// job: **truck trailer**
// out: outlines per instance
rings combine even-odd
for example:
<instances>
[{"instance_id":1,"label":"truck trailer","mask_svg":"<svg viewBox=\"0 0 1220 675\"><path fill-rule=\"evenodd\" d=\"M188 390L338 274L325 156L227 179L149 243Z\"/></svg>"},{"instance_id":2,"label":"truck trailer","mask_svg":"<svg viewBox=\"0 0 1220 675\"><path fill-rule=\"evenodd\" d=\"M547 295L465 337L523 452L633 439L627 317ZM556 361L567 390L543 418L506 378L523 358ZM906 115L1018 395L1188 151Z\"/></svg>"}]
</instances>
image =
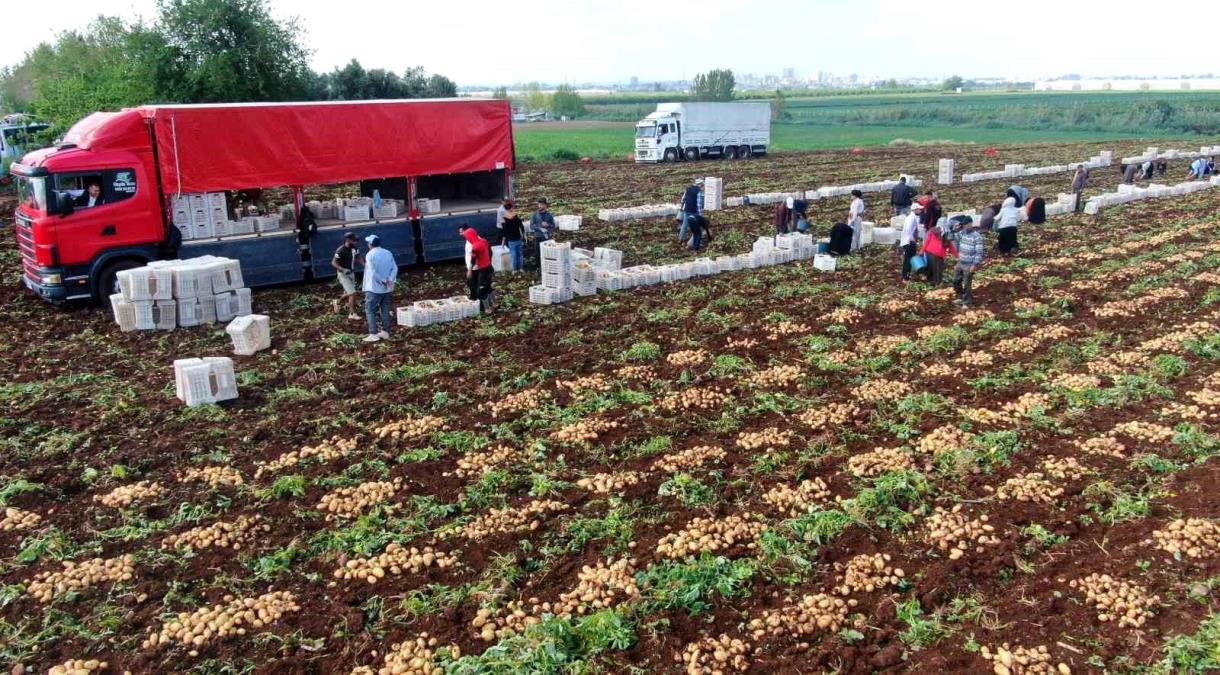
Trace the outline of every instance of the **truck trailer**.
<instances>
[{"instance_id":1,"label":"truck trailer","mask_svg":"<svg viewBox=\"0 0 1220 675\"><path fill-rule=\"evenodd\" d=\"M765 102L698 103L659 103L655 111L636 124L635 158L637 163L674 162L682 160L692 161L707 158L737 159L765 155L770 142L770 104Z\"/></svg>"},{"instance_id":2,"label":"truck trailer","mask_svg":"<svg viewBox=\"0 0 1220 675\"><path fill-rule=\"evenodd\" d=\"M14 220L26 287L50 302L105 298L114 291L117 273L155 260L213 255L241 260L244 280L251 286L278 285L332 276L331 259L344 233L376 234L402 265L460 259L465 248L456 227L465 222L487 236L494 231L496 207L511 194L514 159L510 104L505 100L441 99L342 102L188 105L154 105L93 114L76 123L57 146L28 153L11 167L20 197ZM291 188L293 217L267 231L230 235L225 233L184 240L172 210L188 195L231 194L268 188ZM305 187L358 182L363 195L401 200L407 208L397 217L347 219L346 214L305 227L301 219Z\"/></svg>"}]
</instances>

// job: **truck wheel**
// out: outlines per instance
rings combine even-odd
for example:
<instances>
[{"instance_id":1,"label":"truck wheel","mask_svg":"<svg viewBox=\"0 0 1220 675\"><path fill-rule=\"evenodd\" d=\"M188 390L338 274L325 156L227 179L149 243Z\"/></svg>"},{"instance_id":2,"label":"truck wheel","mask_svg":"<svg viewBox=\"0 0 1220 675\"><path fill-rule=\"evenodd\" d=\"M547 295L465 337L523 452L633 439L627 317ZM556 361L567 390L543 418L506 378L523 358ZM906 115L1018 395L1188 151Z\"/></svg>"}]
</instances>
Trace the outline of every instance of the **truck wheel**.
<instances>
[{"instance_id":1,"label":"truck wheel","mask_svg":"<svg viewBox=\"0 0 1220 675\"><path fill-rule=\"evenodd\" d=\"M738 151L736 146L729 146L724 149L724 158L729 160L733 160L737 159L738 155Z\"/></svg>"},{"instance_id":2,"label":"truck wheel","mask_svg":"<svg viewBox=\"0 0 1220 675\"><path fill-rule=\"evenodd\" d=\"M663 157L663 161L669 163L676 162L678 158L678 154L676 149L670 148L665 151Z\"/></svg>"},{"instance_id":3,"label":"truck wheel","mask_svg":"<svg viewBox=\"0 0 1220 675\"><path fill-rule=\"evenodd\" d=\"M699 149L696 147L692 147L686 149L686 159L690 161L698 161L700 157Z\"/></svg>"},{"instance_id":4,"label":"truck wheel","mask_svg":"<svg viewBox=\"0 0 1220 675\"><path fill-rule=\"evenodd\" d=\"M109 295L119 292L117 274L122 271L136 268L142 266L139 262L132 260L121 260L109 264L105 267L95 280L94 290L95 300L106 308L110 308Z\"/></svg>"},{"instance_id":5,"label":"truck wheel","mask_svg":"<svg viewBox=\"0 0 1220 675\"><path fill-rule=\"evenodd\" d=\"M740 157L745 158L750 158L752 154L751 147L747 145L744 145L739 147L738 153Z\"/></svg>"}]
</instances>

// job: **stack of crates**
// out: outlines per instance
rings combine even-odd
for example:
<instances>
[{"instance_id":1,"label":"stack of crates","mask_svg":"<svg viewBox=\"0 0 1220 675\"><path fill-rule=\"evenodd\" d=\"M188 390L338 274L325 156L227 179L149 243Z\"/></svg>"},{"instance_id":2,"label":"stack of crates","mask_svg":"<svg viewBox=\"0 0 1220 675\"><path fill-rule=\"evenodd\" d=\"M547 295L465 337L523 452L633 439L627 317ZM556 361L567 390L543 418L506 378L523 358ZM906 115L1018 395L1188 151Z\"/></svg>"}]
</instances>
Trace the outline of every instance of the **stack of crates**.
<instances>
[{"instance_id":1,"label":"stack of crates","mask_svg":"<svg viewBox=\"0 0 1220 675\"><path fill-rule=\"evenodd\" d=\"M397 308L397 324L406 327L417 327L475 317L480 314L480 303L476 300L471 300L464 296L454 296L446 299L416 301L410 306Z\"/></svg>"},{"instance_id":2,"label":"stack of crates","mask_svg":"<svg viewBox=\"0 0 1220 675\"><path fill-rule=\"evenodd\" d=\"M704 211L714 211L722 209L724 204L723 179L716 177L706 177L704 184Z\"/></svg>"},{"instance_id":3,"label":"stack of crates","mask_svg":"<svg viewBox=\"0 0 1220 675\"><path fill-rule=\"evenodd\" d=\"M173 362L175 381L176 397L190 407L235 399L238 395L236 379L232 360L227 357L207 357L203 358L178 359Z\"/></svg>"},{"instance_id":4,"label":"stack of crates","mask_svg":"<svg viewBox=\"0 0 1220 675\"><path fill-rule=\"evenodd\" d=\"M538 304L552 304L571 300L574 292L572 286L571 244L567 242L560 243L553 240L542 242L540 247L541 255L541 284L529 288L529 301Z\"/></svg>"},{"instance_id":5,"label":"stack of crates","mask_svg":"<svg viewBox=\"0 0 1220 675\"><path fill-rule=\"evenodd\" d=\"M249 315L252 311L251 291L244 284L239 261L221 257L203 256L195 259L151 262L148 266L120 272L118 276L120 292L110 297L115 319L122 330L170 330L176 326L190 327L218 321L227 322L235 317Z\"/></svg>"},{"instance_id":6,"label":"stack of crates","mask_svg":"<svg viewBox=\"0 0 1220 675\"><path fill-rule=\"evenodd\" d=\"M955 171L955 160L951 158L939 159L938 174L938 183L942 185L949 185L953 183Z\"/></svg>"},{"instance_id":7,"label":"stack of crates","mask_svg":"<svg viewBox=\"0 0 1220 675\"><path fill-rule=\"evenodd\" d=\"M248 356L270 347L270 321L268 316L264 315L247 314L249 315L235 317L226 328L226 332L233 341L235 355Z\"/></svg>"},{"instance_id":8,"label":"stack of crates","mask_svg":"<svg viewBox=\"0 0 1220 675\"><path fill-rule=\"evenodd\" d=\"M588 296L596 294L597 288L597 284L596 275L597 267L592 260L586 259L581 259L572 264L571 270L572 280L572 287L574 294L582 296Z\"/></svg>"}]
</instances>

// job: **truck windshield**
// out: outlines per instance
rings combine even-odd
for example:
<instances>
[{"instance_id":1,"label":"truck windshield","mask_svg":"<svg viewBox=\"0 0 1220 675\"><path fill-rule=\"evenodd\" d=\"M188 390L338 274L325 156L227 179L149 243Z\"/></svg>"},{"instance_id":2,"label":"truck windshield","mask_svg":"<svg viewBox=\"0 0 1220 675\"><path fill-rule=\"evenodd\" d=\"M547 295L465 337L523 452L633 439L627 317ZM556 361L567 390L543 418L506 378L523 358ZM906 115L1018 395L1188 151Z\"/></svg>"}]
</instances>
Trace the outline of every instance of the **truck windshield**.
<instances>
[{"instance_id":1,"label":"truck windshield","mask_svg":"<svg viewBox=\"0 0 1220 675\"><path fill-rule=\"evenodd\" d=\"M648 126L641 126L637 127L637 131L636 138L651 138L656 136L656 125L650 125Z\"/></svg>"},{"instance_id":2,"label":"truck windshield","mask_svg":"<svg viewBox=\"0 0 1220 675\"><path fill-rule=\"evenodd\" d=\"M19 203L29 209L39 211L46 211L47 204L46 197L46 177L32 177L14 176L17 184Z\"/></svg>"}]
</instances>

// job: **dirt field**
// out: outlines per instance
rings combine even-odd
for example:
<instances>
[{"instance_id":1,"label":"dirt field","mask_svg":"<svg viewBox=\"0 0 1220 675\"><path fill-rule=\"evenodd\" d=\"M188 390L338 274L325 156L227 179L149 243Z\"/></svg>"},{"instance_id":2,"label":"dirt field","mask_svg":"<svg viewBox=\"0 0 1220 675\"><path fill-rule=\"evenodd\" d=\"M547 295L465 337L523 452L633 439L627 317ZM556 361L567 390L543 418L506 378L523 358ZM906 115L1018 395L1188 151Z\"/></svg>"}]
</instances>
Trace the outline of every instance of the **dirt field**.
<instances>
[{"instance_id":1,"label":"dirt field","mask_svg":"<svg viewBox=\"0 0 1220 675\"><path fill-rule=\"evenodd\" d=\"M533 276L497 276L506 309L493 317L397 332L389 343L361 345L362 327L329 312L336 288L316 285L255 292L255 310L272 316L273 350L236 359L242 398L230 405L185 409L173 398L172 359L230 353L223 326L125 335L100 309L51 309L18 287L19 260L10 234L0 250L3 287L0 490L0 657L37 673L74 658L106 661L104 672L426 672L434 666L457 672L1192 672L1215 665L1220 554L1216 412L1220 411L1220 189L1022 227L1020 258L989 257L976 282L976 308L960 311L946 288L899 284L896 253L874 246L825 275L800 262L618 292L544 308L524 301ZM626 265L684 260L671 221L597 224L597 208L672 201L693 176L722 175L728 195L892 178L900 171L934 179L937 157L957 153L960 174L1007 163L1058 164L1114 148L1117 156L1141 151L1144 143L999 147L999 159L983 158L980 148L879 148L861 153L796 153L743 162L641 167L618 161L526 167L516 178L520 200L548 196L556 212L585 214L577 245L621 247ZM771 228L769 206L715 213L709 256L742 252ZM441 265L404 274L398 302L455 295L464 287L457 268ZM1007 183L989 182L940 190L947 211L1000 201ZM817 202L811 212L819 237L847 211L847 198ZM1021 182L1052 199L1071 182L1064 173ZM1097 171L1086 194L1112 190L1121 176L1114 167ZM889 197L869 195L876 216Z\"/></svg>"}]
</instances>

